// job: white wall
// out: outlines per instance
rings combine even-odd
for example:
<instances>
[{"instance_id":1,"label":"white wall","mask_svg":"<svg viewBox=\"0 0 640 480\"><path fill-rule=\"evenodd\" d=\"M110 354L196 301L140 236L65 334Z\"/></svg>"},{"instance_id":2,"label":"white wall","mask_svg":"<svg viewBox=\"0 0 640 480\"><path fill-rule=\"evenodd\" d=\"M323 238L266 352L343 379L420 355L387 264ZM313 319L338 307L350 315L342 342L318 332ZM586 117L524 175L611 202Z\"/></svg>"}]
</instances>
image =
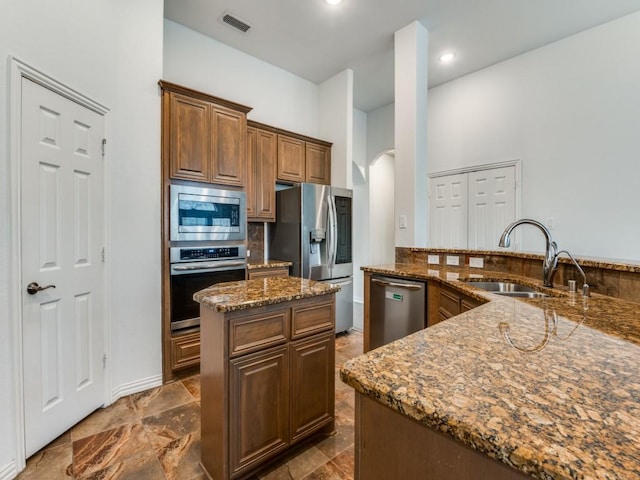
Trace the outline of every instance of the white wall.
<instances>
[{"instance_id":1,"label":"white wall","mask_svg":"<svg viewBox=\"0 0 640 480\"><path fill-rule=\"evenodd\" d=\"M353 185L352 174L353 146L353 70L347 69L320 84L318 91L319 105L318 112L319 138L328 139L332 142L331 173L331 185L337 187L351 189Z\"/></svg>"},{"instance_id":2,"label":"white wall","mask_svg":"<svg viewBox=\"0 0 640 480\"><path fill-rule=\"evenodd\" d=\"M108 120L108 175L110 183L110 213L111 246L108 256L111 272L112 390L117 390L122 385L150 378L159 380L161 372L160 311L160 127L160 101L156 84L162 73L162 0L140 0L129 2L106 0L53 2L0 0L0 117L0 290L0 352L0 467L0 472L9 474L16 463L12 377L13 361L9 332L13 321L9 307L9 224L8 185L7 58L12 55L111 108Z\"/></svg>"},{"instance_id":3,"label":"white wall","mask_svg":"<svg viewBox=\"0 0 640 480\"><path fill-rule=\"evenodd\" d=\"M393 103L389 104L367 113L367 157L369 163L386 151L393 150L395 146L394 132L395 130L395 106Z\"/></svg>"},{"instance_id":4,"label":"white wall","mask_svg":"<svg viewBox=\"0 0 640 480\"><path fill-rule=\"evenodd\" d=\"M374 240L370 243L370 264L389 264L395 261L394 201L395 191L394 184L396 172L394 155L382 154L369 167L370 188L369 205L369 216L370 220L369 237Z\"/></svg>"},{"instance_id":5,"label":"white wall","mask_svg":"<svg viewBox=\"0 0 640 480\"><path fill-rule=\"evenodd\" d=\"M368 208L369 202L369 188L367 180L367 114L354 108L353 113L353 162L352 166L353 172L353 233L352 237L354 278L354 302L363 302L363 272L359 269L363 265L370 264L368 252L370 238L368 234L369 224ZM355 325L358 320L354 315L354 325L361 330L363 325Z\"/></svg>"},{"instance_id":6,"label":"white wall","mask_svg":"<svg viewBox=\"0 0 640 480\"><path fill-rule=\"evenodd\" d=\"M249 106L254 108L247 117L256 121L314 137L318 137L318 86L311 82L196 32L169 20L164 20L164 62L163 79Z\"/></svg>"},{"instance_id":7,"label":"white wall","mask_svg":"<svg viewBox=\"0 0 640 480\"><path fill-rule=\"evenodd\" d=\"M556 226L551 233L561 248L568 248L574 255L640 259L638 208L640 204L640 136L637 129L640 124L640 13L635 13L429 90L428 129L429 172L520 158L523 162L522 215L545 222L552 217ZM541 252L545 245L539 232L528 231L524 239L523 250Z\"/></svg>"}]
</instances>

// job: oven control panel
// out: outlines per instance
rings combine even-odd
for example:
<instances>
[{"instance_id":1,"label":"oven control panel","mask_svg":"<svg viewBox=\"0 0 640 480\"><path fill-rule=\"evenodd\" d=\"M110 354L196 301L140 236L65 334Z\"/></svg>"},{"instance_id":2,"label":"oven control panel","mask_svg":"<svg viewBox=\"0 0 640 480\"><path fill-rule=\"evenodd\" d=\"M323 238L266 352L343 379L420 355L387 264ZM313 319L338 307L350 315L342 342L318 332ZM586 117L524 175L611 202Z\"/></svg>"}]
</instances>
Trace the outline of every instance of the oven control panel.
<instances>
[{"instance_id":1,"label":"oven control panel","mask_svg":"<svg viewBox=\"0 0 640 480\"><path fill-rule=\"evenodd\" d=\"M246 258L246 249L245 245L231 245L227 246L218 246L186 247L174 247L170 249L170 263L189 262L203 260L242 259Z\"/></svg>"}]
</instances>

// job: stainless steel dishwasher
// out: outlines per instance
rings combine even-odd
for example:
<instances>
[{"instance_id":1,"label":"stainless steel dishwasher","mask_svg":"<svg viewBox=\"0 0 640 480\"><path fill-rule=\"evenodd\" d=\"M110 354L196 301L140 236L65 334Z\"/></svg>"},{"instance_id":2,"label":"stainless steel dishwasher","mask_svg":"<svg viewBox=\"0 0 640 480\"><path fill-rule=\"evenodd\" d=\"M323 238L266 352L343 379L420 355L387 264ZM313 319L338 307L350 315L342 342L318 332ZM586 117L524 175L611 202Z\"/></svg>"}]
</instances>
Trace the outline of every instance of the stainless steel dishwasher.
<instances>
[{"instance_id":1,"label":"stainless steel dishwasher","mask_svg":"<svg viewBox=\"0 0 640 480\"><path fill-rule=\"evenodd\" d=\"M426 283L376 275L371 278L370 293L370 348L373 349L413 333L426 327Z\"/></svg>"}]
</instances>

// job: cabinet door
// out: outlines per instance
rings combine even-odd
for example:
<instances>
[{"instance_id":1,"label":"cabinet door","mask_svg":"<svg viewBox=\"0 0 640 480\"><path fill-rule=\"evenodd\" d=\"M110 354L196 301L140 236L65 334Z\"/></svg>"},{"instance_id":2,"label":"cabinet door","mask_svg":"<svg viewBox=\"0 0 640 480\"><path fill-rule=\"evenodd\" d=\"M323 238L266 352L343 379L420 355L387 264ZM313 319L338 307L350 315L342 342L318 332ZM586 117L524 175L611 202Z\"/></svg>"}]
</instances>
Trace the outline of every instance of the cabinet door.
<instances>
[{"instance_id":1,"label":"cabinet door","mask_svg":"<svg viewBox=\"0 0 640 480\"><path fill-rule=\"evenodd\" d=\"M309 182L330 185L331 159L331 151L329 147L324 146L311 143L306 143L306 181Z\"/></svg>"},{"instance_id":2,"label":"cabinet door","mask_svg":"<svg viewBox=\"0 0 640 480\"><path fill-rule=\"evenodd\" d=\"M450 289L445 287L440 288L439 302L439 306L438 311L441 319L445 320L460 313L460 296L454 291Z\"/></svg>"},{"instance_id":3,"label":"cabinet door","mask_svg":"<svg viewBox=\"0 0 640 480\"><path fill-rule=\"evenodd\" d=\"M209 103L178 94L170 93L169 124L169 130L163 133L169 136L169 173L171 178L205 182L209 182L210 170L210 107Z\"/></svg>"},{"instance_id":4,"label":"cabinet door","mask_svg":"<svg viewBox=\"0 0 640 480\"><path fill-rule=\"evenodd\" d=\"M211 137L212 159L212 172L211 179L212 183L236 186L244 186L245 181L246 163L246 114L213 106L212 111L212 130Z\"/></svg>"},{"instance_id":5,"label":"cabinet door","mask_svg":"<svg viewBox=\"0 0 640 480\"><path fill-rule=\"evenodd\" d=\"M247 170L246 195L247 217L249 221L256 217L256 208L257 186L258 178L256 162L256 137L257 129L253 127L247 127Z\"/></svg>"},{"instance_id":6,"label":"cabinet door","mask_svg":"<svg viewBox=\"0 0 640 480\"><path fill-rule=\"evenodd\" d=\"M275 133L262 130L258 130L256 136L256 180L255 184L256 204L256 217L262 221L275 221L276 210L275 205L276 159L277 161L277 139Z\"/></svg>"},{"instance_id":7,"label":"cabinet door","mask_svg":"<svg viewBox=\"0 0 640 480\"><path fill-rule=\"evenodd\" d=\"M291 442L294 442L333 420L335 397L335 336L334 332L329 332L291 343Z\"/></svg>"},{"instance_id":8,"label":"cabinet door","mask_svg":"<svg viewBox=\"0 0 640 480\"><path fill-rule=\"evenodd\" d=\"M230 469L231 475L250 469L288 446L289 432L289 393L288 346L284 345L273 349L241 357L230 361L230 394L229 405L230 437Z\"/></svg>"},{"instance_id":9,"label":"cabinet door","mask_svg":"<svg viewBox=\"0 0 640 480\"><path fill-rule=\"evenodd\" d=\"M305 182L305 142L298 139L282 135L278 135L277 168L277 176L278 180L297 182Z\"/></svg>"}]
</instances>

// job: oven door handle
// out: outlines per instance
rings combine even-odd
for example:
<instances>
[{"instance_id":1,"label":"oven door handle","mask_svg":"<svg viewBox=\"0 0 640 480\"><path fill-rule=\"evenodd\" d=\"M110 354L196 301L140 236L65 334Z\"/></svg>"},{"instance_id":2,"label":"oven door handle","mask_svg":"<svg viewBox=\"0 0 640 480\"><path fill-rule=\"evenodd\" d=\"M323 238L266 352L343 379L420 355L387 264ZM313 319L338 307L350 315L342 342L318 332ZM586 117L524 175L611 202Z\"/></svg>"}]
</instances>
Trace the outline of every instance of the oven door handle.
<instances>
[{"instance_id":1,"label":"oven door handle","mask_svg":"<svg viewBox=\"0 0 640 480\"><path fill-rule=\"evenodd\" d=\"M173 265L172 268L173 271L186 271L209 270L214 270L223 268L234 267L245 267L245 262L219 262L217 263L205 263L194 265Z\"/></svg>"}]
</instances>

